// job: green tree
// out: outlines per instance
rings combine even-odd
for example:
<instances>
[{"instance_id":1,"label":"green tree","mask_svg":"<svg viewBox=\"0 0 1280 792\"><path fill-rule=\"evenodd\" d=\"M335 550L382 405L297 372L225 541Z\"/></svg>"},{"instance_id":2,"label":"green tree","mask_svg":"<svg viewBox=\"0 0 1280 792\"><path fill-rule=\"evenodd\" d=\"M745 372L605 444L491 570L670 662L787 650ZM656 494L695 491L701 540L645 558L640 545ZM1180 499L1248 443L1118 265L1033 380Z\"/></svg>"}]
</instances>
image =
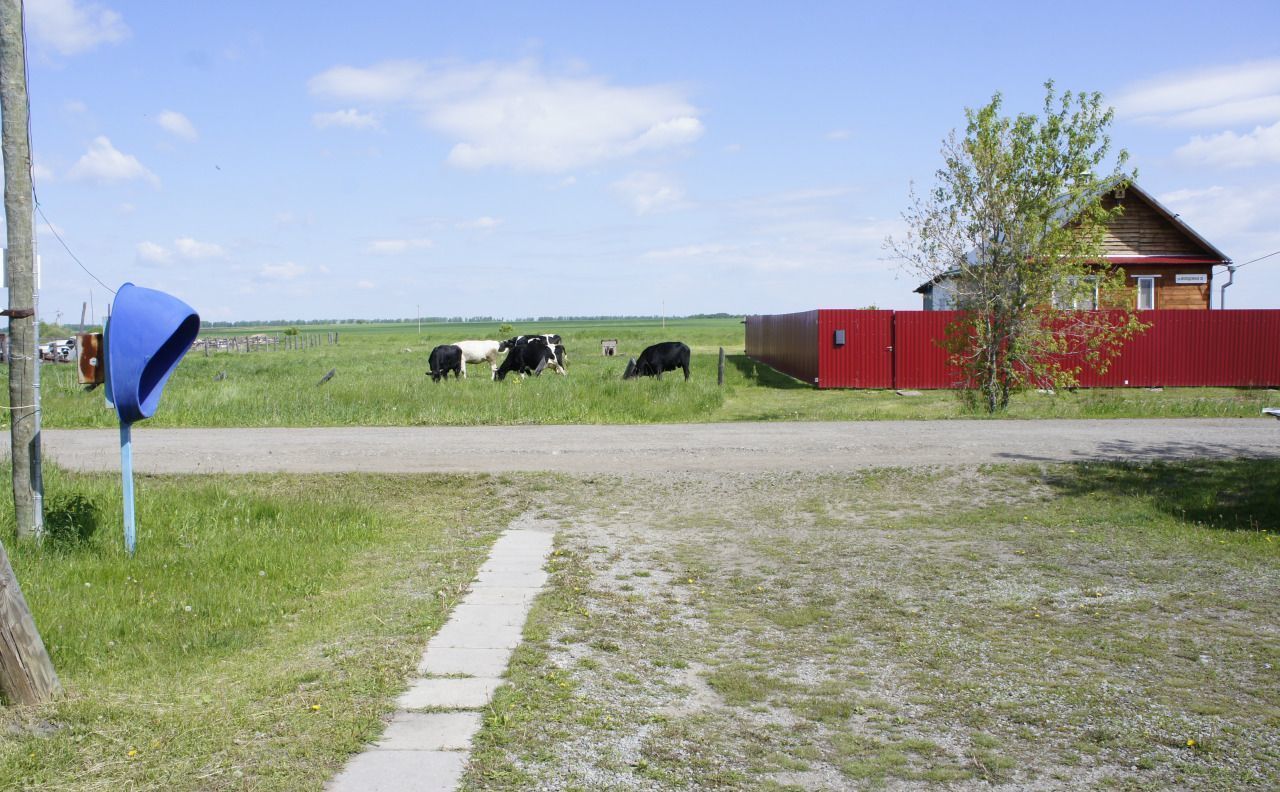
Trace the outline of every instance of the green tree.
<instances>
[{"instance_id":1,"label":"green tree","mask_svg":"<svg viewBox=\"0 0 1280 792\"><path fill-rule=\"evenodd\" d=\"M903 215L909 229L901 239L888 239L887 246L910 272L945 288L962 314L948 329L946 345L968 386L964 393L991 413L1007 408L1010 393L1029 387L1057 388L1074 386L1084 365L1104 371L1123 340L1144 328L1122 294L1123 275L1105 264L1103 242L1106 226L1121 209L1103 206L1105 192L1122 187L1137 175L1124 169L1129 155L1122 149L1112 159L1107 131L1114 115L1099 93L1056 94L1053 83L1047 81L1043 115L1002 116L1002 99L998 92L984 108L966 110L967 126L962 140L952 131L943 146L944 165L936 173L936 185L923 197L912 190L911 206ZM1109 173L1097 173L1110 161Z\"/></svg>"}]
</instances>

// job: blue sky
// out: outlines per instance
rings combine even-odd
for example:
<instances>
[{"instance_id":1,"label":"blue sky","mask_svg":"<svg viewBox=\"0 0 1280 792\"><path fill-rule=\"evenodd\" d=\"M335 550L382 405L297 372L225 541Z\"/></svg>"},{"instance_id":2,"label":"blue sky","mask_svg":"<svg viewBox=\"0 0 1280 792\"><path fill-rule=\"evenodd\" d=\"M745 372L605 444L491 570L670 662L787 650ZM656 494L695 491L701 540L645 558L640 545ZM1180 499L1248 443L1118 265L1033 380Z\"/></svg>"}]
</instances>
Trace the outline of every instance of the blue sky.
<instances>
[{"instance_id":1,"label":"blue sky","mask_svg":"<svg viewBox=\"0 0 1280 792\"><path fill-rule=\"evenodd\" d=\"M36 190L44 213L84 266L112 288L125 280L177 294L209 320L351 317L474 316L767 313L827 307L919 308L916 279L886 257L884 237L900 232L910 184L930 185L944 136L999 90L1010 112L1038 110L1048 77L1066 90L1102 91L1118 111L1112 140L1130 151L1140 184L1240 264L1280 248L1280 3L1073 3L1066 18L1059 3L473 3L369 2L362 4L199 2L26 1ZM111 294L75 264L39 217L43 318L75 321L91 295L98 313ZM1227 306L1280 308L1280 255L1239 270Z\"/></svg>"}]
</instances>

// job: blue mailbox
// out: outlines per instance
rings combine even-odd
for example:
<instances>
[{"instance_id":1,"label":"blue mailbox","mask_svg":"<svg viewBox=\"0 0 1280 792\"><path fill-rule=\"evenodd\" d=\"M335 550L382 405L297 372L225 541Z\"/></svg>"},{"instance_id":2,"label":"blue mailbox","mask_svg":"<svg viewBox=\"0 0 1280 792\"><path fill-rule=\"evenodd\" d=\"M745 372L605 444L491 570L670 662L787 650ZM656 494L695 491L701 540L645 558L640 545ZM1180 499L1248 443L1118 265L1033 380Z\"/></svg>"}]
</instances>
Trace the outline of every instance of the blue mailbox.
<instances>
[{"instance_id":1,"label":"blue mailbox","mask_svg":"<svg viewBox=\"0 0 1280 792\"><path fill-rule=\"evenodd\" d=\"M184 302L166 293L125 283L117 291L111 316L104 331L105 383L109 401L113 403L120 421L121 461L126 549L132 555L136 546L132 468L131 427L133 422L154 416L164 386L198 334L200 323L199 315Z\"/></svg>"}]
</instances>

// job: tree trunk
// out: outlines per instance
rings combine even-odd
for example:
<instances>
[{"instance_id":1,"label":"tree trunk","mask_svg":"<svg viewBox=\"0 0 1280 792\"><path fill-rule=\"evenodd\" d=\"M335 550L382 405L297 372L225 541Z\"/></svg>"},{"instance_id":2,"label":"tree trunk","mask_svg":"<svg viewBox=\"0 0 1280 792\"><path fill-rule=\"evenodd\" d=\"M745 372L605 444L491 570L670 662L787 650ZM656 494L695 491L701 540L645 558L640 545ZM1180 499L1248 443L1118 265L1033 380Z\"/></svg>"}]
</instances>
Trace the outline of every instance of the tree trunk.
<instances>
[{"instance_id":1,"label":"tree trunk","mask_svg":"<svg viewBox=\"0 0 1280 792\"><path fill-rule=\"evenodd\" d=\"M40 704L61 693L61 685L35 624L3 546L0 544L0 688L9 702L20 704Z\"/></svg>"}]
</instances>

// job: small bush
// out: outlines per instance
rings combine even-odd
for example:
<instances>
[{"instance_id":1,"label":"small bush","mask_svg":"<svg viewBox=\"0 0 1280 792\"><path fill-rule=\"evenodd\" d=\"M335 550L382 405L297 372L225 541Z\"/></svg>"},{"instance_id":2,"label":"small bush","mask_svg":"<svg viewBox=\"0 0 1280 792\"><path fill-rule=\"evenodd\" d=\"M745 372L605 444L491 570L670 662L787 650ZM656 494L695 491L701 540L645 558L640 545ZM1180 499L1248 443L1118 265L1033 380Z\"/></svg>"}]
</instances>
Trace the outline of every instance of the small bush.
<instances>
[{"instance_id":1,"label":"small bush","mask_svg":"<svg viewBox=\"0 0 1280 792\"><path fill-rule=\"evenodd\" d=\"M514 334L514 330L513 326L507 323L502 323L498 329L498 334L501 339L506 339L512 337Z\"/></svg>"},{"instance_id":2,"label":"small bush","mask_svg":"<svg viewBox=\"0 0 1280 792\"><path fill-rule=\"evenodd\" d=\"M52 499L45 507L45 541L52 546L62 549L70 549L78 546L87 545L99 526L99 509L92 501L81 495L77 494L71 496Z\"/></svg>"}]
</instances>

